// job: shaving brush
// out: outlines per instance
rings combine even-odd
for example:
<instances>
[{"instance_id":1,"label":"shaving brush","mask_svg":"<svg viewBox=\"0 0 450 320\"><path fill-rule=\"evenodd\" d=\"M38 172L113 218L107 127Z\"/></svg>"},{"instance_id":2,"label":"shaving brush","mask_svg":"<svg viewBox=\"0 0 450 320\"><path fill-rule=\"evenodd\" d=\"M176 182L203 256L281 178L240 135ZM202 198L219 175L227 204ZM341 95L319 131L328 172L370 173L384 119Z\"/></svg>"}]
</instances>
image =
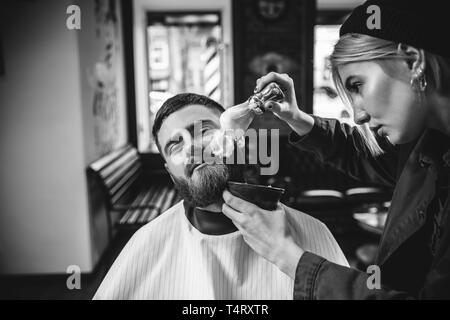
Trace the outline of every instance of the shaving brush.
<instances>
[{"instance_id":1,"label":"shaving brush","mask_svg":"<svg viewBox=\"0 0 450 320\"><path fill-rule=\"evenodd\" d=\"M230 155L233 151L233 141L237 141L237 146L242 147L245 143L244 136L255 116L263 114L265 111L264 104L270 100L280 102L285 98L283 92L275 82L271 82L259 92L253 95L245 102L229 108L223 112L220 118L220 124L221 128L212 140L212 149L214 154L218 155L222 154L226 157Z\"/></svg>"}]
</instances>

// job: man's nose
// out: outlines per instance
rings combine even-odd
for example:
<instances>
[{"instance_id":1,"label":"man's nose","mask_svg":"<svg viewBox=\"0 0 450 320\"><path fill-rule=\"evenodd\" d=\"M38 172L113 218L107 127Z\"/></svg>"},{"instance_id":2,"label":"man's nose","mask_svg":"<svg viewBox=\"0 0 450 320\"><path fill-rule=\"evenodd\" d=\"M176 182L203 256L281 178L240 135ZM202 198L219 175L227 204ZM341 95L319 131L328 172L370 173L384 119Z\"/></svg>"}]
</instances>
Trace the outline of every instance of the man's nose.
<instances>
[{"instance_id":1,"label":"man's nose","mask_svg":"<svg viewBox=\"0 0 450 320\"><path fill-rule=\"evenodd\" d=\"M202 159L202 157L204 150L206 146L205 139L204 139L197 137L191 137L191 139L190 144L186 145L185 146L184 150L186 154L186 156L190 159L194 159L194 161L198 161Z\"/></svg>"},{"instance_id":2,"label":"man's nose","mask_svg":"<svg viewBox=\"0 0 450 320\"><path fill-rule=\"evenodd\" d=\"M185 145L184 150L186 154L191 155L195 154L195 152L202 150L202 145L200 141L192 140L191 139L191 143Z\"/></svg>"}]
</instances>

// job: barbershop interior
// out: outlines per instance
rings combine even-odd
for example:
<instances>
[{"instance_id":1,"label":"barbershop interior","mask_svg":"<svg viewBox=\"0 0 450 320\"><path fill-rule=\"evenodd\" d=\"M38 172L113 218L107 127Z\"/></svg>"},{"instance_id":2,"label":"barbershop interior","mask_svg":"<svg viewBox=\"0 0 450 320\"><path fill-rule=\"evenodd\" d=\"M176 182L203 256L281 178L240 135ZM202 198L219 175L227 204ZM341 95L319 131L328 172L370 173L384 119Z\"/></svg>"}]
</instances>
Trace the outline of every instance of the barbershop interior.
<instances>
[{"instance_id":1,"label":"barbershop interior","mask_svg":"<svg viewBox=\"0 0 450 320\"><path fill-rule=\"evenodd\" d=\"M193 93L207 97L227 109L248 101L254 94L256 80L272 72L290 75L295 85L295 96L302 111L320 117L337 119L342 123L355 125L352 113L340 97L332 79L329 57L338 38L340 26L352 10L364 1L357 0L86 0L7 0L0 3L0 138L2 149L0 156L0 299L92 299L116 259L136 232L157 220L184 198L170 175L153 132L156 114L165 101L181 93ZM290 141L291 128L268 110L253 117L250 127L277 135L262 163L245 168L245 183L281 189L278 200L284 205L317 219L329 229L351 267L365 271L375 261L393 190L377 184L359 180L323 161L317 153L295 148ZM261 174L261 167L271 167L270 174Z\"/></svg>"}]
</instances>

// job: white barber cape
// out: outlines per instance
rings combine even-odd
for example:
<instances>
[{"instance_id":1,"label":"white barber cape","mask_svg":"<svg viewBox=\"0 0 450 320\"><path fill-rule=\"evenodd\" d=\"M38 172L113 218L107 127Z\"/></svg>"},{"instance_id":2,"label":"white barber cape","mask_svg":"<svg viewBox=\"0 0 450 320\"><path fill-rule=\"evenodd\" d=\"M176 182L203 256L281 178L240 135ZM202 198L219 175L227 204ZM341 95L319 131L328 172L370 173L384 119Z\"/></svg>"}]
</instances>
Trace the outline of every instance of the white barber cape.
<instances>
[{"instance_id":1,"label":"white barber cape","mask_svg":"<svg viewBox=\"0 0 450 320\"><path fill-rule=\"evenodd\" d=\"M180 202L137 231L124 248L105 277L93 299L293 299L294 280L282 272L277 267L260 256L247 245L239 231L224 235L208 235L200 233L190 222L186 216L183 203ZM317 254L332 262L345 266L349 265L339 246L326 226L317 220L305 214L285 206L286 212L291 220L296 231L296 239L303 249Z\"/></svg>"}]
</instances>

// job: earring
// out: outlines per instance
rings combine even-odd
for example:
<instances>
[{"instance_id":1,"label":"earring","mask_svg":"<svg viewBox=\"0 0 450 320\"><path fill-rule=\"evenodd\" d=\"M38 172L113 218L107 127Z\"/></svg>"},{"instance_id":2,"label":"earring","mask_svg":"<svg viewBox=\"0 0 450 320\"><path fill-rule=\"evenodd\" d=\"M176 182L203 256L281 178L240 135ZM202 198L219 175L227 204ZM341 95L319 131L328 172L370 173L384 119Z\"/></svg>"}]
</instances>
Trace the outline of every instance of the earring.
<instances>
[{"instance_id":1,"label":"earring","mask_svg":"<svg viewBox=\"0 0 450 320\"><path fill-rule=\"evenodd\" d=\"M424 92L427 86L427 83L426 78L424 74L422 74L418 81L419 83L419 89L423 92Z\"/></svg>"},{"instance_id":2,"label":"earring","mask_svg":"<svg viewBox=\"0 0 450 320\"><path fill-rule=\"evenodd\" d=\"M427 82L422 68L419 68L415 75L412 78L410 82L410 83L413 88L417 88L420 92L424 92L427 86Z\"/></svg>"}]
</instances>

